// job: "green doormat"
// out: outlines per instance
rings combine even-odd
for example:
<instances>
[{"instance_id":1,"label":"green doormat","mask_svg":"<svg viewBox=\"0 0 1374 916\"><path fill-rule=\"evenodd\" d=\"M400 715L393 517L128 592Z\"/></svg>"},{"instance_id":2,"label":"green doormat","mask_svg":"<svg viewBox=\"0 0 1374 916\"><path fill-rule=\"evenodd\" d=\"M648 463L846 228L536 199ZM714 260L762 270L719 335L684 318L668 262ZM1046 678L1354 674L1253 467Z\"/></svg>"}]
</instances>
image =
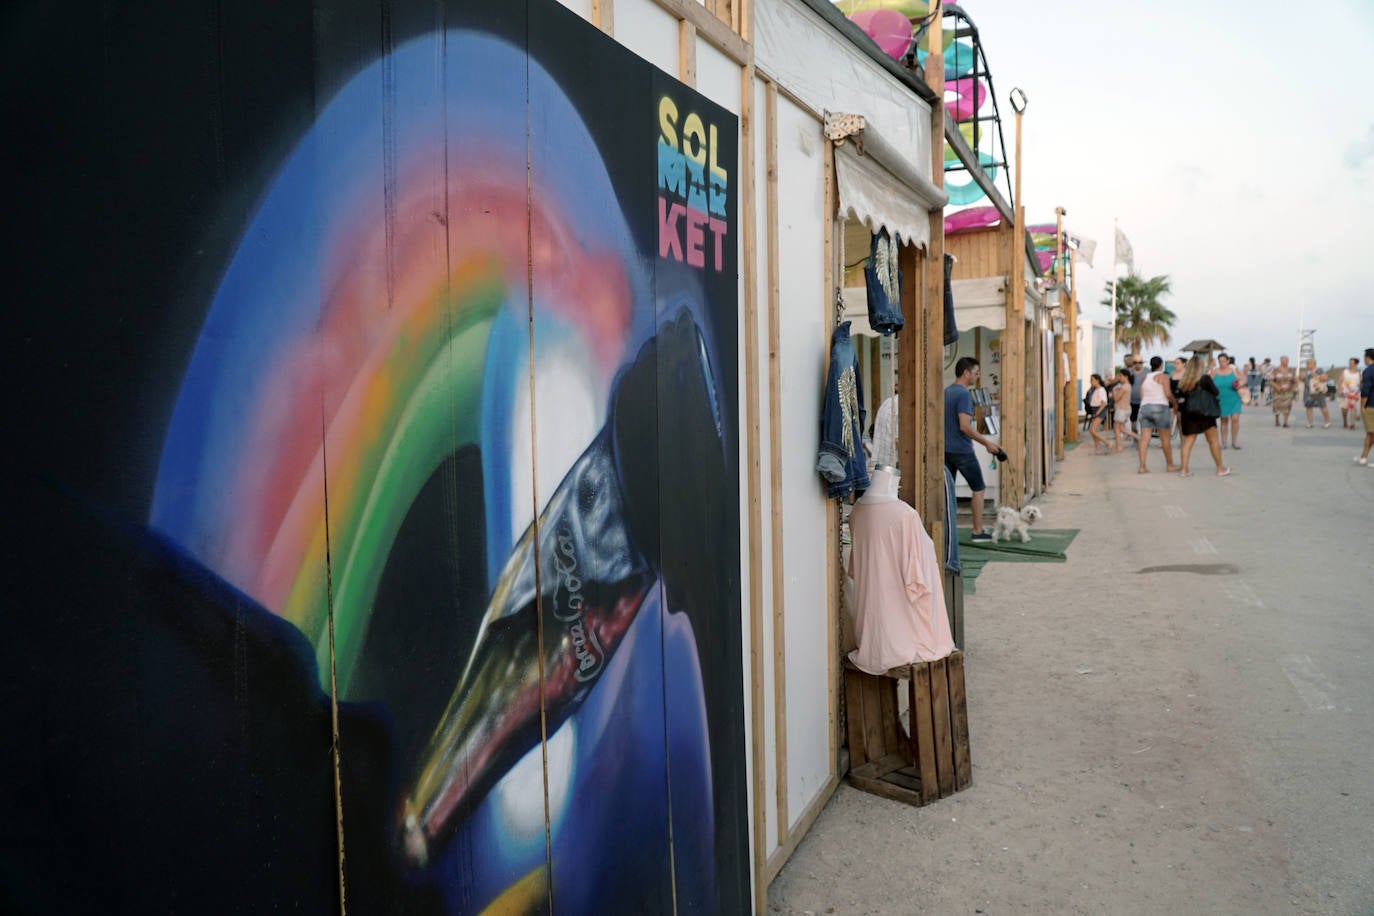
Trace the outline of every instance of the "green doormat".
<instances>
[{"instance_id":1,"label":"green doormat","mask_svg":"<svg viewBox=\"0 0 1374 916\"><path fill-rule=\"evenodd\" d=\"M1065 562L1067 549L1080 529L1040 529L1032 528L1030 541L1024 544L1014 537L1013 541L980 542L975 545L971 540L971 529L959 529L959 553L966 594L975 592L974 581L986 564L993 561L1020 562Z\"/></svg>"}]
</instances>

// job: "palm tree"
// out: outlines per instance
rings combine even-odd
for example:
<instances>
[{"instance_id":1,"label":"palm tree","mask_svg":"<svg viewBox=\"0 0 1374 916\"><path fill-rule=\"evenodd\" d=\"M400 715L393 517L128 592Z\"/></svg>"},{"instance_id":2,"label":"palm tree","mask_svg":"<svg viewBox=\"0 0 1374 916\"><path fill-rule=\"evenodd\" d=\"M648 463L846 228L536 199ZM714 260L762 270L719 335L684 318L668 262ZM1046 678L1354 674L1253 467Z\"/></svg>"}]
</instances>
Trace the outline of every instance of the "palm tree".
<instances>
[{"instance_id":1,"label":"palm tree","mask_svg":"<svg viewBox=\"0 0 1374 916\"><path fill-rule=\"evenodd\" d=\"M1178 316L1159 301L1171 292L1171 280L1166 274L1147 279L1131 274L1117 280L1115 302L1116 307L1115 326L1116 343L1129 346L1132 356L1139 356L1144 347L1169 342L1172 325ZM1112 282L1105 283L1105 294L1101 304L1110 308L1112 304Z\"/></svg>"}]
</instances>

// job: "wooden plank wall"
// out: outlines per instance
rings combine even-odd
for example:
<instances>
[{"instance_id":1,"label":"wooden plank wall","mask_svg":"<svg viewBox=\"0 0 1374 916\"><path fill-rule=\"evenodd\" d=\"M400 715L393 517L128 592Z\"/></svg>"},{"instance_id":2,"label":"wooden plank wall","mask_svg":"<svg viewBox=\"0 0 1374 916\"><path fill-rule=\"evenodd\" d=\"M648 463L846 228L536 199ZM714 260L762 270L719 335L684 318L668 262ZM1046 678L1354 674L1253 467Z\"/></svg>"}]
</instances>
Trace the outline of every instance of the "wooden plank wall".
<instances>
[{"instance_id":1,"label":"wooden plank wall","mask_svg":"<svg viewBox=\"0 0 1374 916\"><path fill-rule=\"evenodd\" d=\"M996 226L948 236L945 240L945 250L957 258L952 275L957 280L1007 276L1002 232Z\"/></svg>"}]
</instances>

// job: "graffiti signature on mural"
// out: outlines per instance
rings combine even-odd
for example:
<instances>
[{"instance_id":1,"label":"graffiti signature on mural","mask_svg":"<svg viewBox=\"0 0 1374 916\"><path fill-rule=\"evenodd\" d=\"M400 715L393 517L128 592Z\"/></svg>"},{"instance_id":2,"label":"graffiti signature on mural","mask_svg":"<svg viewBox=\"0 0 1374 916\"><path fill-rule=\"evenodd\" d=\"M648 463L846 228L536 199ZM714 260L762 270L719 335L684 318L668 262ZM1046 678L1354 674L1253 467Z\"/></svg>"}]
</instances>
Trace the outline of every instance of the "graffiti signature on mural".
<instances>
[{"instance_id":1,"label":"graffiti signature on mural","mask_svg":"<svg viewBox=\"0 0 1374 916\"><path fill-rule=\"evenodd\" d=\"M554 564L558 574L560 590L567 596L562 600L555 599L553 614L559 620L570 624L568 631L573 643L577 664L575 676L580 683L594 680L600 672L603 661L603 651L595 634L586 627L583 621L584 603L581 579L577 576L578 566L575 541L570 529L563 528L558 535L558 552L567 559L566 565L560 557L555 557Z\"/></svg>"}]
</instances>

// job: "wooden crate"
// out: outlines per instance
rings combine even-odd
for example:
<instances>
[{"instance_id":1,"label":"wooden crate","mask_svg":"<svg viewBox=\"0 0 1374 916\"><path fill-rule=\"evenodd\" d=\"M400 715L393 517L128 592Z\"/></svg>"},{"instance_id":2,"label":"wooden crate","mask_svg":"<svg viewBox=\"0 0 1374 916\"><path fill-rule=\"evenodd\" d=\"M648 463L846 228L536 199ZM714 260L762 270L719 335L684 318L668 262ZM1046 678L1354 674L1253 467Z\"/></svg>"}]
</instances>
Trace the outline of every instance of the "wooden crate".
<instances>
[{"instance_id":1,"label":"wooden crate","mask_svg":"<svg viewBox=\"0 0 1374 916\"><path fill-rule=\"evenodd\" d=\"M971 782L971 765L962 653L957 650L945 659L895 668L876 676L861 671L846 659L844 667L848 737L850 756L849 782L861 790L914 805L924 805L966 788ZM900 724L897 693L898 681L904 679L908 682L910 705L910 738Z\"/></svg>"}]
</instances>

